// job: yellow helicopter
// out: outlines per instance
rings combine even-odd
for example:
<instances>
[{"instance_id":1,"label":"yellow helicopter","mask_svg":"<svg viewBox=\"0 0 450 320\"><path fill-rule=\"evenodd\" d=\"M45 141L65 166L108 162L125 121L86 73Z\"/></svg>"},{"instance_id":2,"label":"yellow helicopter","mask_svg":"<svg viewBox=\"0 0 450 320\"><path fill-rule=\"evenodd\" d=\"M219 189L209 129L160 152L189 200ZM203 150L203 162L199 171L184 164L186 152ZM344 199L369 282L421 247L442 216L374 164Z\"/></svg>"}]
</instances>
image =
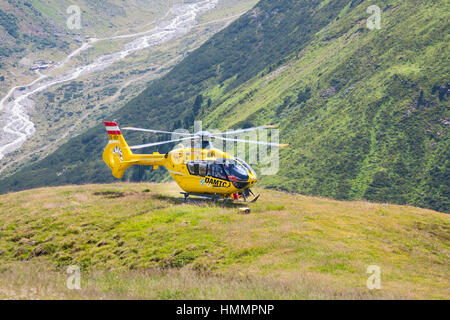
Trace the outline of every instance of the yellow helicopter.
<instances>
[{"instance_id":1,"label":"yellow helicopter","mask_svg":"<svg viewBox=\"0 0 450 320\"><path fill-rule=\"evenodd\" d=\"M213 199L215 203L219 200L229 201L242 199L246 201L250 194L254 196L250 188L254 186L258 179L254 170L244 161L213 147L211 141L213 139L219 139L225 141L235 141L269 145L281 147L288 146L285 144L281 144L225 138L224 135L233 134L266 128L272 128L276 126L265 126L212 134L206 131L202 131L194 134L188 133L180 133L131 127L123 128L126 130L155 133L171 134L180 135L179 139L134 146L128 146L117 123L113 121L105 121L109 142L103 153L103 160L111 169L114 177L121 179L127 169L134 165L152 166L156 169L161 166L165 167L175 181L184 192L185 201L190 195ZM165 154L156 153L150 154L133 154L132 150L139 149L176 142L187 141L191 140L191 147L179 147ZM198 142L193 146L193 142ZM253 201L258 200L258 196Z\"/></svg>"}]
</instances>

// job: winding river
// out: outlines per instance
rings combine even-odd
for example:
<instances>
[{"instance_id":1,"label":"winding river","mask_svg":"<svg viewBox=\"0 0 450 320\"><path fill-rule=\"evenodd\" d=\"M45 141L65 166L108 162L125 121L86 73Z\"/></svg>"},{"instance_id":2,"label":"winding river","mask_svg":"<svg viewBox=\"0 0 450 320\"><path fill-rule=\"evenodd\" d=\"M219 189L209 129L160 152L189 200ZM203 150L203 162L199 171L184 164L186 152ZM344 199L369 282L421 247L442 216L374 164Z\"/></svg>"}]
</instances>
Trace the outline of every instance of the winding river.
<instances>
[{"instance_id":1,"label":"winding river","mask_svg":"<svg viewBox=\"0 0 450 320\"><path fill-rule=\"evenodd\" d=\"M215 7L219 0L202 0L195 3L180 4L171 8L172 18L147 31L133 34L121 35L108 38L98 39L93 38L71 53L62 61L53 67L52 71L60 68L67 64L73 57L88 49L95 43L100 41L120 39L134 39L122 47L119 51L99 56L90 63L76 67L58 76L51 77L51 71L47 76L37 72L39 77L29 84L12 88L5 97L0 100L0 160L6 155L20 148L35 132L35 126L29 117L34 105L32 96L43 92L51 87L68 81L72 81L82 76L105 69L114 63L138 51L161 44L181 35L188 33L196 24L196 20L199 15Z\"/></svg>"}]
</instances>

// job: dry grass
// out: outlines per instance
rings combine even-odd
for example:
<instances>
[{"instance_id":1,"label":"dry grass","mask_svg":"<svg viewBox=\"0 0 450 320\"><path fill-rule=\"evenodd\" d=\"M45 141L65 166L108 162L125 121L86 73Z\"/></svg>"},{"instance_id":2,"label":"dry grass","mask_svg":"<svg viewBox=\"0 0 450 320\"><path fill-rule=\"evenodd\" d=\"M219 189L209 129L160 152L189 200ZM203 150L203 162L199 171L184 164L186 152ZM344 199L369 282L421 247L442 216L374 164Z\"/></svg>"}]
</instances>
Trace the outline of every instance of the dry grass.
<instances>
[{"instance_id":1,"label":"dry grass","mask_svg":"<svg viewBox=\"0 0 450 320\"><path fill-rule=\"evenodd\" d=\"M449 221L447 215L419 208L362 202L344 202L264 190L259 201L251 206L251 215L237 215L237 208L216 206L209 203L182 203L175 184L114 184L45 188L0 196L0 298L101 299L255 299L449 299ZM72 264L82 267L82 291L72 291L65 287L66 267ZM368 291L366 267L377 264L381 269L381 290Z\"/></svg>"},{"instance_id":2,"label":"dry grass","mask_svg":"<svg viewBox=\"0 0 450 320\"><path fill-rule=\"evenodd\" d=\"M336 282L330 286L333 281L325 276L312 273L298 274L294 277L284 278L277 278L257 276L250 276L216 275L209 273L200 273L189 268L162 270L158 269L142 271L135 270L123 272L99 271L82 274L81 290L68 290L66 283L68 276L65 272L52 270L43 260L30 262L15 263L3 268L0 273L0 299L148 299L221 299L225 300L244 299L354 299L408 298L404 296L397 296L387 293L381 295L377 292L362 292L355 288L347 288L336 286Z\"/></svg>"}]
</instances>

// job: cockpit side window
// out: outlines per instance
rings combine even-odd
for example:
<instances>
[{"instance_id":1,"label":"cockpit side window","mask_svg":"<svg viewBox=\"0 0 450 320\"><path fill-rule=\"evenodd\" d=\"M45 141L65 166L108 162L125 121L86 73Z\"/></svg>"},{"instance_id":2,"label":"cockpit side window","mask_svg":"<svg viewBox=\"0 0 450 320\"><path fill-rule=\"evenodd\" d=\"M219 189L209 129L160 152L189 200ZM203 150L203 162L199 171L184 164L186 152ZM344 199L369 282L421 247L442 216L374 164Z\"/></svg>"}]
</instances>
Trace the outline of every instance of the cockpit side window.
<instances>
[{"instance_id":1,"label":"cockpit side window","mask_svg":"<svg viewBox=\"0 0 450 320\"><path fill-rule=\"evenodd\" d=\"M223 180L228 180L227 176L223 168L223 166L221 163L213 162L208 164L208 176L212 176L211 177Z\"/></svg>"}]
</instances>

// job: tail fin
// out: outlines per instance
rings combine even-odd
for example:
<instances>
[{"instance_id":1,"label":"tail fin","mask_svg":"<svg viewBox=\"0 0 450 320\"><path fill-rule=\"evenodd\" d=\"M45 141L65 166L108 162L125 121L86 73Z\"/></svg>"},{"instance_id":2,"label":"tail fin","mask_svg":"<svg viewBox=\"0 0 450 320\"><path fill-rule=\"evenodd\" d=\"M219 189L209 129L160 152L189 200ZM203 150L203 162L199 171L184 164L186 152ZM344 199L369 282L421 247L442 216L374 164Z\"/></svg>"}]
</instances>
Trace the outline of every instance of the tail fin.
<instances>
[{"instance_id":1,"label":"tail fin","mask_svg":"<svg viewBox=\"0 0 450 320\"><path fill-rule=\"evenodd\" d=\"M109 122L105 121L106 130L109 138L109 142L105 149L103 153L103 159L106 164L111 168L113 176L119 179L123 177L125 170L127 169L137 162L136 160L132 160L132 153L122 134L118 125L116 122Z\"/></svg>"}]
</instances>

